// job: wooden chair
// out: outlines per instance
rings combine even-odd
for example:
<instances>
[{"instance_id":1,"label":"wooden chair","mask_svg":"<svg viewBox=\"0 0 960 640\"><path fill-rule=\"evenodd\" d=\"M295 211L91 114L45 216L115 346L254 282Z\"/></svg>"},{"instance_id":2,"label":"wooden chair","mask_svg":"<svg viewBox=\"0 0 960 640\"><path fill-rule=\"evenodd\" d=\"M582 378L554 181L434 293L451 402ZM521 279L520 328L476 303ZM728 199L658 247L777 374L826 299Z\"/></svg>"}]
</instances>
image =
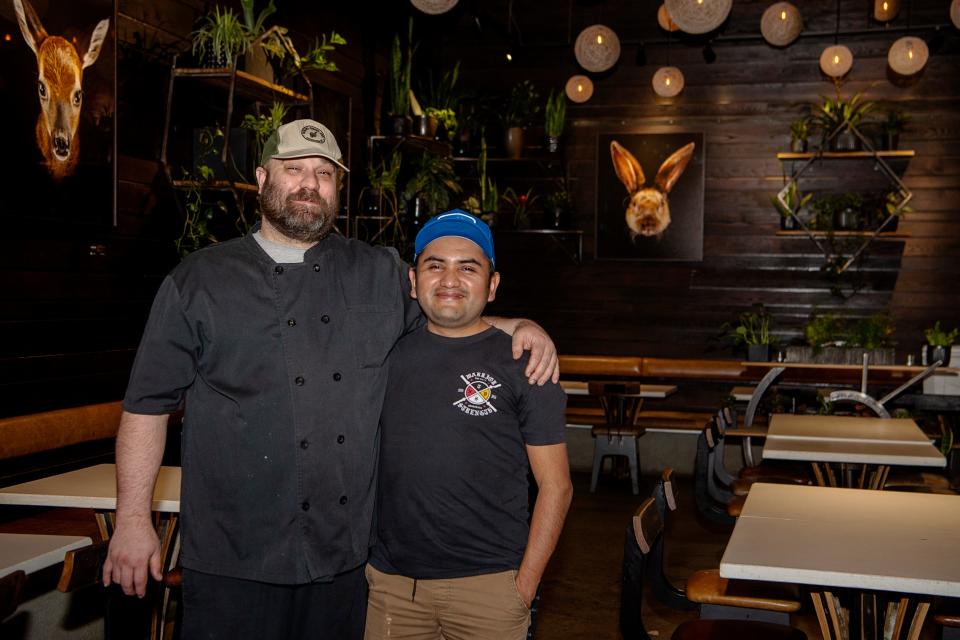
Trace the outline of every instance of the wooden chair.
<instances>
[{"instance_id":1,"label":"wooden chair","mask_svg":"<svg viewBox=\"0 0 960 640\"><path fill-rule=\"evenodd\" d=\"M14 613L22 600L24 588L26 581L26 573L22 570L17 570L3 576L0 580L0 623Z\"/></svg>"},{"instance_id":2,"label":"wooden chair","mask_svg":"<svg viewBox=\"0 0 960 640\"><path fill-rule=\"evenodd\" d=\"M620 612L620 629L625 640L651 640L642 619L642 596L645 571L650 568L649 556L654 544L663 531L663 524L657 511L654 498L650 497L642 503L627 528L624 550ZM788 626L751 620L707 619L699 619L682 622L671 636L671 640L726 640L735 638L739 640L805 640L806 636L802 631Z\"/></svg>"},{"instance_id":3,"label":"wooden chair","mask_svg":"<svg viewBox=\"0 0 960 640\"><path fill-rule=\"evenodd\" d=\"M661 535L651 551L650 561L654 564L650 574L650 586L657 599L668 606L682 610L692 610L699 606L700 618L722 618L763 620L783 624L789 624L791 614L799 610L801 606L796 587L787 584L747 581L731 581L720 577L717 569L697 571L688 578L685 590L674 586L665 575L663 564L667 536ZM653 497L661 520L666 525L668 515L678 508L679 494L672 469L667 468L663 473L654 490Z\"/></svg>"},{"instance_id":4,"label":"wooden chair","mask_svg":"<svg viewBox=\"0 0 960 640\"><path fill-rule=\"evenodd\" d=\"M952 613L939 613L934 616L934 621L942 627L942 640L956 640L960 639L960 614Z\"/></svg>"},{"instance_id":5,"label":"wooden chair","mask_svg":"<svg viewBox=\"0 0 960 640\"><path fill-rule=\"evenodd\" d=\"M644 435L646 429L636 424L636 418L644 399L640 397L641 383L629 381L627 382L588 382L589 395L598 397L605 414L605 423L593 426L591 431L594 438L594 453L590 491L595 492L604 458L610 456L622 456L627 458L629 465L632 491L634 495L639 494L639 471L638 438Z\"/></svg>"}]
</instances>

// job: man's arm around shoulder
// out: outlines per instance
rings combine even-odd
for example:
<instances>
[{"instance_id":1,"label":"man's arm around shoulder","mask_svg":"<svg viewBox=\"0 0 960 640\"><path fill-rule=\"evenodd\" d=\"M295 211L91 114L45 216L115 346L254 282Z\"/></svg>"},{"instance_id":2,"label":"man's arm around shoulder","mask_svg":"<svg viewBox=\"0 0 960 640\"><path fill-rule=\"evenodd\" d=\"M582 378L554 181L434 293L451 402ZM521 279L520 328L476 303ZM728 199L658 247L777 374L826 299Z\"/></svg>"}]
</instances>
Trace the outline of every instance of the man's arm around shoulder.
<instances>
[{"instance_id":1,"label":"man's arm around shoulder","mask_svg":"<svg viewBox=\"0 0 960 640\"><path fill-rule=\"evenodd\" d=\"M516 577L517 588L526 605L530 606L548 562L557 544L572 497L572 489L566 444L536 446L527 444L526 449L531 468L539 490L531 521L526 549Z\"/></svg>"},{"instance_id":2,"label":"man's arm around shoulder","mask_svg":"<svg viewBox=\"0 0 960 640\"><path fill-rule=\"evenodd\" d=\"M159 540L151 520L152 499L165 445L169 415L154 415L136 414L123 411L116 442L117 481L117 504L115 529L110 541L108 555L103 568L104 586L119 583L125 594L144 597L149 572L158 581L162 578Z\"/></svg>"}]
</instances>

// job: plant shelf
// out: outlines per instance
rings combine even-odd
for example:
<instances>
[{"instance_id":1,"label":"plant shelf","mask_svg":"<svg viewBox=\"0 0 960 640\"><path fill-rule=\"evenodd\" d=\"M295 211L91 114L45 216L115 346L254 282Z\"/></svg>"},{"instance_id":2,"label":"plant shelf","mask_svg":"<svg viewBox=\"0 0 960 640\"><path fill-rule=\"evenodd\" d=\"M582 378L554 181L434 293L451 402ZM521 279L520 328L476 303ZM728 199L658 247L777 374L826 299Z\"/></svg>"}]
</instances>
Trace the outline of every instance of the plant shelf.
<instances>
[{"instance_id":1,"label":"plant shelf","mask_svg":"<svg viewBox=\"0 0 960 640\"><path fill-rule=\"evenodd\" d=\"M839 238L848 237L871 237L875 235L875 231L837 231L831 232L811 230L810 232L802 230L778 230L775 235L786 237L797 237L808 238L811 234L815 237L827 237L831 236ZM876 235L878 239L900 239L911 238L910 234L901 232L882 232Z\"/></svg>"},{"instance_id":2,"label":"plant shelf","mask_svg":"<svg viewBox=\"0 0 960 640\"><path fill-rule=\"evenodd\" d=\"M292 90L284 86L269 82L257 76L241 70L236 70L236 91L241 95L260 102L268 102L280 99L287 102L310 104L310 97L304 94ZM174 68L174 77L195 78L202 79L222 88L228 88L234 71L228 67L220 68Z\"/></svg>"},{"instance_id":3,"label":"plant shelf","mask_svg":"<svg viewBox=\"0 0 960 640\"><path fill-rule=\"evenodd\" d=\"M897 150L895 151L865 151L833 152L829 151L796 153L792 152L783 152L777 153L777 160L805 160L817 157L825 159L852 159L875 158L875 157L896 159L897 158L911 158L915 157L915 151L911 150Z\"/></svg>"},{"instance_id":4,"label":"plant shelf","mask_svg":"<svg viewBox=\"0 0 960 640\"><path fill-rule=\"evenodd\" d=\"M174 188L183 189L218 190L237 190L256 194L260 191L257 185L243 182L236 182L225 180L203 181L181 180L173 180L171 183Z\"/></svg>"}]
</instances>

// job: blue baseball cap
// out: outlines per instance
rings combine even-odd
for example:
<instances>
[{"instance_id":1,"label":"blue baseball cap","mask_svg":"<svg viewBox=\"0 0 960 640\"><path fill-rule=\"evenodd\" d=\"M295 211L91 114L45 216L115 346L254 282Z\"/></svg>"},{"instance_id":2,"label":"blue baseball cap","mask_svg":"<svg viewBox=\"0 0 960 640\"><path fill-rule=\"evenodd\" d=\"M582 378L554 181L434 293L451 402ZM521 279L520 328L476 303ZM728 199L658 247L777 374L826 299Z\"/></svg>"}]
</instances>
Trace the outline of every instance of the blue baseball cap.
<instances>
[{"instance_id":1,"label":"blue baseball cap","mask_svg":"<svg viewBox=\"0 0 960 640\"><path fill-rule=\"evenodd\" d=\"M415 252L414 261L419 256L427 245L438 238L452 236L464 238L477 244L495 267L495 257L493 239L489 226L481 219L461 209L455 209L439 214L429 219L418 233L415 240Z\"/></svg>"}]
</instances>

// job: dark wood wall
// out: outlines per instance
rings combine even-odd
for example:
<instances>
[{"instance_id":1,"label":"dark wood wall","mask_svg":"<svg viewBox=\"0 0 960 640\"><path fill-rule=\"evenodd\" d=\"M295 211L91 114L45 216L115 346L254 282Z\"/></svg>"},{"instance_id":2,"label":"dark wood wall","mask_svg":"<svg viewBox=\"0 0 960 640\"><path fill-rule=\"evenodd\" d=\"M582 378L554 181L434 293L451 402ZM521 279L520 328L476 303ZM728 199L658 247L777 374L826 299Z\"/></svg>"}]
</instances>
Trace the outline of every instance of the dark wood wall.
<instances>
[{"instance_id":1,"label":"dark wood wall","mask_svg":"<svg viewBox=\"0 0 960 640\"><path fill-rule=\"evenodd\" d=\"M917 151L902 179L913 192L913 210L899 227L909 239L874 243L857 277L859 292L845 301L830 293L834 284L821 273L822 255L809 239L777 237L779 217L768 200L782 185L782 170L775 153L789 150L789 123L798 117L801 107L835 91L820 72L817 60L824 47L834 42L835 2L800 3L808 33L786 49L774 49L758 38L760 16L769 2L737 1L722 34L710 42L717 61L707 65L701 52L706 40L669 38L655 26L656 3L560 3L560 7L514 3L514 37L529 43L514 67L503 62L504 40L491 46L467 40L447 56L464 56L464 77L500 88L530 76L542 90L563 85L578 69L566 39L594 21L611 25L625 42L616 68L593 78L595 91L591 101L569 108L566 155L577 192L577 227L585 231L586 262L579 266L550 258L549 245L530 243L500 261L504 272L499 312L532 316L543 322L565 353L602 353L670 356L731 355L710 341L722 324L757 301L771 309L781 341L795 339L813 310L860 316L887 310L894 321L900 359L923 343L922 329L939 319L952 326L960 324L960 290L954 283L960 256L960 37L949 21L944 2L912 2L886 31L867 17L867 3L842 3L841 31L864 32L841 37L856 57L853 69L840 89L847 98L860 91L870 100L894 103L914 117L901 139L901 147ZM608 150L596 148L601 133L704 132L706 140L703 262L692 263L592 260L597 196L597 164L610 162ZM932 42L933 53L921 76L905 81L893 78L885 60L890 44L908 31ZM675 99L658 98L649 85L655 69L668 62L684 70L686 89ZM644 49L645 64L637 64L640 41ZM856 171L837 178L856 183Z\"/></svg>"},{"instance_id":2,"label":"dark wood wall","mask_svg":"<svg viewBox=\"0 0 960 640\"><path fill-rule=\"evenodd\" d=\"M844 304L832 297L817 268L821 262L809 241L776 237L778 218L768 201L781 183L781 169L774 155L788 146L788 126L801 105L833 91L816 69L819 52L833 37L806 37L782 51L754 39L765 3L738 0L723 36L712 44L717 62L705 64L699 44L670 41L654 25L655 2L513 2L509 33L507 1L461 2L453 14L438 18L417 17L416 32L425 61L463 60L462 84L498 90L528 76L543 90L560 86L577 70L569 43L582 26L596 22L610 23L624 39L623 55L616 69L596 77L593 100L570 109L565 151L576 186L576 227L585 230L585 263L576 266L546 244L498 239L504 280L497 312L535 317L553 333L562 352L688 356L703 355L720 324L754 301L772 308L786 338L791 336L814 307L862 313L888 308L897 324L900 347L914 351L922 340L920 330L937 318L960 325L960 287L954 282L960 249L960 107L960 46L956 29L945 27L922 77L901 87L888 80L884 55L895 34L868 34L845 38L857 58L843 94L864 90L869 98L898 102L915 116L900 144L917 152L904 177L914 194L913 212L900 228L911 236L903 243L885 243L873 251L865 289ZM119 166L117 226L73 226L68 217L55 224L5 212L3 218L15 235L2 259L3 303L0 348L0 414L9 415L120 397L153 293L177 257L172 245L180 224L169 194L155 187L167 76L167 44L182 47L203 4L200 0L119 0L117 30L120 41L118 114ZM696 264L593 260L597 163L607 161L595 142L600 133L698 131L706 135L704 259ZM406 3L360 3L296 21L299 29L340 30L352 43L335 56L342 73L316 79L355 99L351 151L355 171L361 166L363 136L371 130L374 100L389 34L405 25ZM652 74L668 57L686 73L686 90L675 100L656 99L649 85ZM945 1L912 2L912 29L948 23ZM833 32L833 2L802 3L809 32ZM844 9L843 29L876 30L865 18L864 2ZM522 45L517 65L507 68L501 62L506 39ZM647 64L637 64L637 48L642 39ZM905 15L893 27L905 29Z\"/></svg>"}]
</instances>

